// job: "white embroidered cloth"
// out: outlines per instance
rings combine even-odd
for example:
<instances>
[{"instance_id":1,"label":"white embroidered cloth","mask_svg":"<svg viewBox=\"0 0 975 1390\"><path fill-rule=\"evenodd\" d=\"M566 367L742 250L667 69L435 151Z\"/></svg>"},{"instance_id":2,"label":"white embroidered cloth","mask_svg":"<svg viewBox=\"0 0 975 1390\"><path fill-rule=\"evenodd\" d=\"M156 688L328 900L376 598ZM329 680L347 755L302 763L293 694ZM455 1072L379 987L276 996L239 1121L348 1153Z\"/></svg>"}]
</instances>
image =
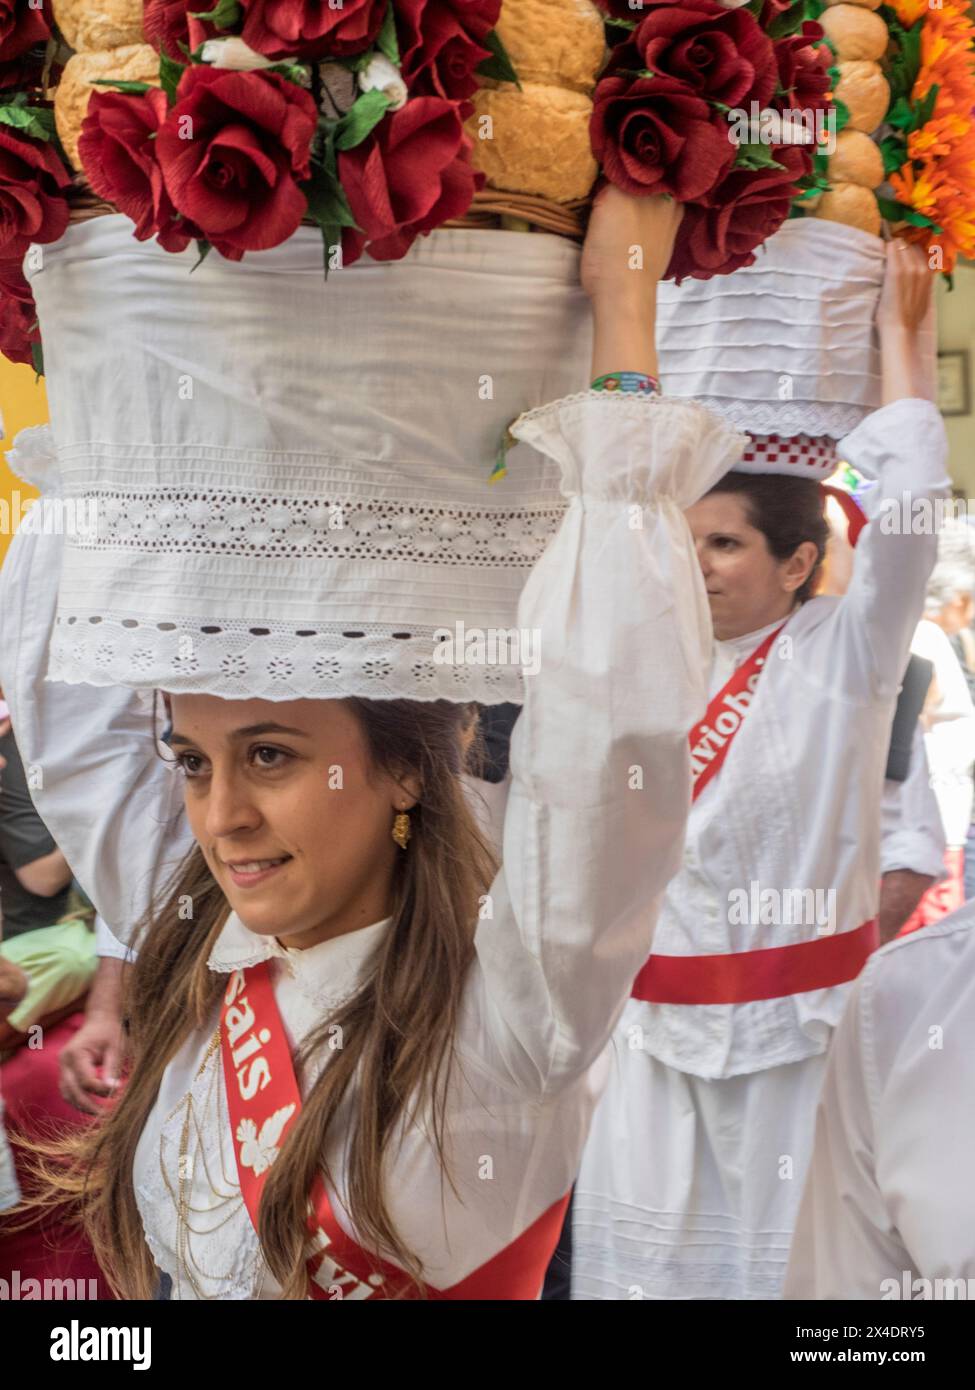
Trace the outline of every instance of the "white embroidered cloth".
<instances>
[{"instance_id":1,"label":"white embroidered cloth","mask_svg":"<svg viewBox=\"0 0 975 1390\"><path fill-rule=\"evenodd\" d=\"M699 400L736 427L757 435L843 437L882 403L879 337L874 323L885 271L885 245L878 237L838 224L807 218L789 221L758 250L755 265L707 281L663 282L658 295L658 335L662 383L668 394ZM771 466L753 471L789 471Z\"/></svg>"},{"instance_id":2,"label":"white embroidered cloth","mask_svg":"<svg viewBox=\"0 0 975 1390\"><path fill-rule=\"evenodd\" d=\"M493 702L522 698L518 663L435 663L435 631L511 628L521 587L565 513L557 468L525 443L511 450L505 480L487 483L504 430L521 412L586 386L591 340L591 311L578 282L579 249L559 236L458 230L434 232L399 263L362 262L323 278L320 235L305 227L284 245L234 265L212 255L195 271L195 248L178 257L133 239L128 219L111 215L71 227L30 272L43 332L51 417L65 499L75 501L78 524L68 533L49 675L58 680L276 699L329 696L447 698Z\"/></svg>"}]
</instances>

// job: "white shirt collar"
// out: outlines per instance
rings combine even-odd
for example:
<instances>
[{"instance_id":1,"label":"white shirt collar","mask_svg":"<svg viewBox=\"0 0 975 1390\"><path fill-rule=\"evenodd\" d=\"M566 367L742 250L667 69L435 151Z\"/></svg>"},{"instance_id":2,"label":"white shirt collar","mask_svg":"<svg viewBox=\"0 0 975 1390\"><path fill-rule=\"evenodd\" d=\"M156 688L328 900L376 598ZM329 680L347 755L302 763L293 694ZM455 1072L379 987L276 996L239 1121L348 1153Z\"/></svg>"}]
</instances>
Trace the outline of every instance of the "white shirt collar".
<instances>
[{"instance_id":1,"label":"white shirt collar","mask_svg":"<svg viewBox=\"0 0 975 1390\"><path fill-rule=\"evenodd\" d=\"M788 618L780 618L760 629L734 638L721 641L715 639L715 656L724 664L736 669L759 646L764 639L779 628Z\"/></svg>"},{"instance_id":2,"label":"white shirt collar","mask_svg":"<svg viewBox=\"0 0 975 1390\"><path fill-rule=\"evenodd\" d=\"M273 936L262 936L250 931L235 913L231 913L211 952L207 965L214 972L227 973L255 965L267 960L278 959L305 994L336 997L353 989L360 980L367 962L392 923L390 918L300 950L282 946Z\"/></svg>"}]
</instances>

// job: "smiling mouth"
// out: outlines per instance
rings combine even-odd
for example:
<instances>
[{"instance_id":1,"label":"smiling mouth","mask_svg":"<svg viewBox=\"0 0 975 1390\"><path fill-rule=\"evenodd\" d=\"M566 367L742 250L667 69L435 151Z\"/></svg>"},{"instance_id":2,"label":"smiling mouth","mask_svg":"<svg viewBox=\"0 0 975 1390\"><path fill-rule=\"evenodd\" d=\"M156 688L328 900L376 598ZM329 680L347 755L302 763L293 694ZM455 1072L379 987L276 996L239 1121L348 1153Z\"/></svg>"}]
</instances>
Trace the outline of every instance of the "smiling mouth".
<instances>
[{"instance_id":1,"label":"smiling mouth","mask_svg":"<svg viewBox=\"0 0 975 1390\"><path fill-rule=\"evenodd\" d=\"M292 859L291 854L275 858L255 859L244 861L220 861L229 872L236 886L245 887L262 881Z\"/></svg>"}]
</instances>

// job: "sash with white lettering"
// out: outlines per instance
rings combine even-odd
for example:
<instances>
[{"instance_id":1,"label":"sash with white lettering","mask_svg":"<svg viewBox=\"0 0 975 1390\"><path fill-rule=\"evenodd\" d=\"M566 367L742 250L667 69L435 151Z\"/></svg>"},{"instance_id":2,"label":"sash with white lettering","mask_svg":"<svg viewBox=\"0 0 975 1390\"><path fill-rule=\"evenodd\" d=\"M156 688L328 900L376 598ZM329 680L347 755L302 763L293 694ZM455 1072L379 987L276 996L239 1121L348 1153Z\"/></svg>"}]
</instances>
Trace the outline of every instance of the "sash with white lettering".
<instances>
[{"instance_id":1,"label":"sash with white lettering","mask_svg":"<svg viewBox=\"0 0 975 1390\"><path fill-rule=\"evenodd\" d=\"M226 1094L241 1192L255 1231L265 1179L301 1109L302 1102L288 1042L274 995L268 962L231 974L222 1010L221 1044ZM323 1180L319 1174L312 1188L307 1225L309 1236L309 1297L328 1301L417 1298L421 1295L405 1271L366 1252L343 1230L335 1218ZM561 1231L569 1196L567 1192L511 1243L453 1287L441 1291L427 1286L423 1293L431 1300L532 1300L538 1297L547 1267Z\"/></svg>"},{"instance_id":2,"label":"sash with white lettering","mask_svg":"<svg viewBox=\"0 0 975 1390\"><path fill-rule=\"evenodd\" d=\"M708 783L720 769L750 707L765 660L775 640L786 624L781 624L761 644L732 674L728 681L710 702L703 720L693 727L689 736L692 778L692 799L696 800Z\"/></svg>"}]
</instances>

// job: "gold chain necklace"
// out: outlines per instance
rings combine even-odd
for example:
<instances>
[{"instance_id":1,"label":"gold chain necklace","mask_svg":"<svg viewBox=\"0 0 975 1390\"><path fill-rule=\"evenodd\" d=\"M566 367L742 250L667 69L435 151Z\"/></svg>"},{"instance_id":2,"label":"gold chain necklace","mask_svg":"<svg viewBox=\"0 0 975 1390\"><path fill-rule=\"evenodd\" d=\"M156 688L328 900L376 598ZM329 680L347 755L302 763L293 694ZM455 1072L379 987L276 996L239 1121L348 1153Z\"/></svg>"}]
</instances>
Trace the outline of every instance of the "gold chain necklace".
<instances>
[{"instance_id":1,"label":"gold chain necklace","mask_svg":"<svg viewBox=\"0 0 975 1390\"><path fill-rule=\"evenodd\" d=\"M229 1281L229 1274L216 1274L203 1267L191 1247L190 1236L210 1237L234 1218L244 1203L237 1180L226 1173L223 1143L219 1147L222 1179L231 1191L220 1191L214 1183L206 1161L203 1130L196 1114L191 1089L164 1119L163 1127L183 1109L183 1122L180 1135L175 1190L165 1164L162 1131L160 1135L160 1169L166 1189L176 1209L177 1298L181 1293L181 1275L185 1277L196 1299L210 1301L219 1296L205 1294L195 1274L216 1283ZM193 1207L190 1198L197 1154L200 1159L207 1185L217 1204ZM216 1116L219 1136L222 1121L219 1090L220 1066L215 1064L211 1083L202 1107L205 1117L216 1090ZM194 1084L203 1075L220 1046L221 1032L219 1024L209 1043L194 1079ZM191 1225L190 1216L210 1215L230 1203L230 1210L217 1223L202 1229ZM195 1155L190 1155L190 1136L195 1129ZM255 1298L260 1298L266 1276L266 1266Z\"/></svg>"}]
</instances>

